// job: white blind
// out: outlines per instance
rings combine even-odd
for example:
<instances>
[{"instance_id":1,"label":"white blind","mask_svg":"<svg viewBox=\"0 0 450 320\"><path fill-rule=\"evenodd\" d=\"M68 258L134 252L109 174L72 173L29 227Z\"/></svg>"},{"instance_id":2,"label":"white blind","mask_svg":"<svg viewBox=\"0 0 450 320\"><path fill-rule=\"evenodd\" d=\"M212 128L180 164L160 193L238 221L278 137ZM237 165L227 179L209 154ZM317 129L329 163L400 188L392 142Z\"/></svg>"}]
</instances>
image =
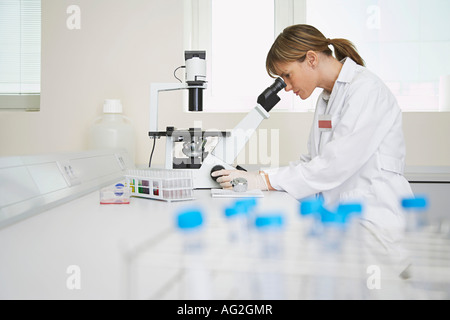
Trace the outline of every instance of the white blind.
<instances>
[{"instance_id":1,"label":"white blind","mask_svg":"<svg viewBox=\"0 0 450 320\"><path fill-rule=\"evenodd\" d=\"M39 94L40 90L41 30L41 0L0 0L0 95Z\"/></svg>"}]
</instances>

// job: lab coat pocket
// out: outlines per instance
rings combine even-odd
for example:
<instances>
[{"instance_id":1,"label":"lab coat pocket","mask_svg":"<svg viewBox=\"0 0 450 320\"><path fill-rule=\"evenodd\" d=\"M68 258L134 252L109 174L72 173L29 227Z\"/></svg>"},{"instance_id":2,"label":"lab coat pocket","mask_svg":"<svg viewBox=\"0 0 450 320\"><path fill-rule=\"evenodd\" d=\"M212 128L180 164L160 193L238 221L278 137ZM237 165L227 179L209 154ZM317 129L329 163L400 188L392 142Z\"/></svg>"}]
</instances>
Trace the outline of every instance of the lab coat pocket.
<instances>
[{"instance_id":1,"label":"lab coat pocket","mask_svg":"<svg viewBox=\"0 0 450 320\"><path fill-rule=\"evenodd\" d=\"M319 126L320 135L320 139L319 148L320 151L329 141L333 140L333 136L337 125L339 124L340 116L339 114L333 114L331 115L327 115L326 119L329 119L327 124L322 124L322 126L327 127L329 127L321 129ZM319 122L318 127L320 124L321 118L319 116Z\"/></svg>"},{"instance_id":2,"label":"lab coat pocket","mask_svg":"<svg viewBox=\"0 0 450 320\"><path fill-rule=\"evenodd\" d=\"M328 132L332 131L333 126L332 115L330 114L322 114L318 116L318 124L319 132Z\"/></svg>"},{"instance_id":3,"label":"lab coat pocket","mask_svg":"<svg viewBox=\"0 0 450 320\"><path fill-rule=\"evenodd\" d=\"M378 154L378 158L380 169L402 175L404 171L404 162L401 160L391 156L382 154Z\"/></svg>"},{"instance_id":4,"label":"lab coat pocket","mask_svg":"<svg viewBox=\"0 0 450 320\"><path fill-rule=\"evenodd\" d=\"M327 114L319 115L317 121L317 127L319 128L319 132L325 133L326 132L333 132L336 127L340 119L340 114L336 113L337 114Z\"/></svg>"}]
</instances>

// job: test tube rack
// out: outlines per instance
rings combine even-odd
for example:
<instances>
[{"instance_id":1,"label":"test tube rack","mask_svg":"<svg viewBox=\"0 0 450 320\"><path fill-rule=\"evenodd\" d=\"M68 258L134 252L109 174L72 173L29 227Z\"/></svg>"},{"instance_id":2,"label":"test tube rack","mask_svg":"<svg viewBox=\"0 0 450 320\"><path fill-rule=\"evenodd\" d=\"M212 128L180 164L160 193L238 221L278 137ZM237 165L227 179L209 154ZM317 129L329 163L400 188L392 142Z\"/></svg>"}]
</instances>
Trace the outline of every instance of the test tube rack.
<instances>
[{"instance_id":1,"label":"test tube rack","mask_svg":"<svg viewBox=\"0 0 450 320\"><path fill-rule=\"evenodd\" d=\"M187 170L154 169L144 169L142 170L127 170L125 177L130 190L131 196L161 200L169 202L174 201L190 200L194 199L193 192L194 187L193 180L193 175L191 171Z\"/></svg>"}]
</instances>

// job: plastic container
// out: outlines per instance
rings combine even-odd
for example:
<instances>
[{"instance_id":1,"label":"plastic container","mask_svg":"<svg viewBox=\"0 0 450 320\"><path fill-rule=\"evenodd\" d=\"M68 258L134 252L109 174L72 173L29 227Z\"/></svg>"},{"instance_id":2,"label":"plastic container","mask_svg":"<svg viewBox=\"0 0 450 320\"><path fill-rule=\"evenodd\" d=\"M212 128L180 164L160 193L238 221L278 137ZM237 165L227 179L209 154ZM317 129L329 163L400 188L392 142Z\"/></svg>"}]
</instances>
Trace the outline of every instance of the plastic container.
<instances>
[{"instance_id":1,"label":"plastic container","mask_svg":"<svg viewBox=\"0 0 450 320\"><path fill-rule=\"evenodd\" d=\"M265 213L258 213L254 221L254 226L257 234L256 241L256 261L255 270L257 274L257 284L256 289L253 293L254 299L273 300L281 300L285 299L285 282L283 269L284 255L284 229L285 223L283 214L280 212L267 212Z\"/></svg>"},{"instance_id":2,"label":"plastic container","mask_svg":"<svg viewBox=\"0 0 450 320\"><path fill-rule=\"evenodd\" d=\"M235 245L240 246L245 246L249 244L250 236L250 228L252 227L250 224L253 219L253 215L255 207L257 206L257 202L255 198L249 198L245 199L241 199L236 201L230 206L225 208L224 213L225 218L226 218L229 237L230 242L234 243L234 248Z\"/></svg>"},{"instance_id":3,"label":"plastic container","mask_svg":"<svg viewBox=\"0 0 450 320\"><path fill-rule=\"evenodd\" d=\"M320 215L323 208L323 200L314 198L304 199L300 204L299 210L302 218L303 228L302 236L308 237L315 236L319 235L321 231L320 228L321 227L320 220Z\"/></svg>"},{"instance_id":4,"label":"plastic container","mask_svg":"<svg viewBox=\"0 0 450 320\"><path fill-rule=\"evenodd\" d=\"M112 186L103 187L100 191L100 204L130 204L130 193L129 188L126 183L119 182Z\"/></svg>"},{"instance_id":5,"label":"plastic container","mask_svg":"<svg viewBox=\"0 0 450 320\"><path fill-rule=\"evenodd\" d=\"M204 223L203 213L201 209L193 207L183 209L177 214L176 221L176 225L180 233L182 246L182 255L183 277L180 284L181 284L180 298L183 300L207 300L212 299L212 293L210 272L206 266L205 257L205 249L206 243L204 237L205 236L203 227Z\"/></svg>"},{"instance_id":6,"label":"plastic container","mask_svg":"<svg viewBox=\"0 0 450 320\"><path fill-rule=\"evenodd\" d=\"M311 282L312 287L309 290L310 298L316 300L327 300L340 299L342 291L346 289L340 278L346 274L343 271L343 246L346 228L346 216L341 211L334 212L323 208L321 211L321 217L320 222L322 226L320 236L317 238L318 242L317 253L313 263L313 271L314 275Z\"/></svg>"},{"instance_id":7,"label":"plastic container","mask_svg":"<svg viewBox=\"0 0 450 320\"><path fill-rule=\"evenodd\" d=\"M132 196L168 201L168 202L194 199L193 190L193 176L192 171L186 170L153 169L146 169L144 170L128 170L125 175L127 184L130 188L130 192Z\"/></svg>"},{"instance_id":8,"label":"plastic container","mask_svg":"<svg viewBox=\"0 0 450 320\"><path fill-rule=\"evenodd\" d=\"M426 219L425 214L428 207L428 202L426 196L417 196L415 197L402 199L401 204L403 208L406 213L406 231L411 232L418 232L423 228L426 223Z\"/></svg>"},{"instance_id":9,"label":"plastic container","mask_svg":"<svg viewBox=\"0 0 450 320\"><path fill-rule=\"evenodd\" d=\"M231 284L233 287L233 298L239 300L243 300L252 298L252 275L253 269L252 262L249 258L252 253L250 230L251 215L256 204L256 199L250 198L236 201L224 209L224 215L226 220L226 224L228 236L229 253L233 258L231 271L233 275L233 281Z\"/></svg>"},{"instance_id":10,"label":"plastic container","mask_svg":"<svg viewBox=\"0 0 450 320\"><path fill-rule=\"evenodd\" d=\"M129 156L133 163L135 163L135 143L134 128L130 119L123 115L123 108L120 100L114 99L105 99L103 107L103 115L95 120L90 130L89 139L89 148L94 149L116 149L121 148L126 149Z\"/></svg>"}]
</instances>

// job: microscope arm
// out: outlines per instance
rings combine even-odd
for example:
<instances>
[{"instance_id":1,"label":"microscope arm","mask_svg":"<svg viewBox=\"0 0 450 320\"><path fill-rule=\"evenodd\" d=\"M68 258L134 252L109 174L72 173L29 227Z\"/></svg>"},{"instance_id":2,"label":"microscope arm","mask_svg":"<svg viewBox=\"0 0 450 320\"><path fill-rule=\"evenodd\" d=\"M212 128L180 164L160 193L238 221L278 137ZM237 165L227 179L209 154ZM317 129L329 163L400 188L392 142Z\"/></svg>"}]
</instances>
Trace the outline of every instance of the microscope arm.
<instances>
[{"instance_id":1,"label":"microscope arm","mask_svg":"<svg viewBox=\"0 0 450 320\"><path fill-rule=\"evenodd\" d=\"M171 91L183 89L188 89L188 83L152 83L150 87L150 108L149 131L152 132L158 132L158 96L160 91Z\"/></svg>"},{"instance_id":2,"label":"microscope arm","mask_svg":"<svg viewBox=\"0 0 450 320\"><path fill-rule=\"evenodd\" d=\"M277 78L273 84L262 92L258 97L257 102L257 106L251 111L247 115L233 130L230 136L225 138L222 138L216 146L213 152L212 152L216 158L220 159L226 163L232 164L247 143L250 138L259 126L262 120L269 118L269 111L281 100L277 94L281 90L287 86L281 78Z\"/></svg>"},{"instance_id":3,"label":"microscope arm","mask_svg":"<svg viewBox=\"0 0 450 320\"><path fill-rule=\"evenodd\" d=\"M231 132L230 136L225 138L221 138L212 153L216 158L220 159L226 163L231 164L233 163L239 154L245 147L248 141L264 119L268 119L270 116L266 110L258 104L255 108L250 111L234 128Z\"/></svg>"},{"instance_id":4,"label":"microscope arm","mask_svg":"<svg viewBox=\"0 0 450 320\"><path fill-rule=\"evenodd\" d=\"M234 161L245 146L252 135L263 120L269 118L269 114L264 108L258 105L253 109L238 123L229 136L220 138L218 143L212 152L204 159L201 167L194 178L194 188L218 188L219 184L212 179L210 175L214 167L218 166L230 170L237 169L232 166Z\"/></svg>"}]
</instances>

